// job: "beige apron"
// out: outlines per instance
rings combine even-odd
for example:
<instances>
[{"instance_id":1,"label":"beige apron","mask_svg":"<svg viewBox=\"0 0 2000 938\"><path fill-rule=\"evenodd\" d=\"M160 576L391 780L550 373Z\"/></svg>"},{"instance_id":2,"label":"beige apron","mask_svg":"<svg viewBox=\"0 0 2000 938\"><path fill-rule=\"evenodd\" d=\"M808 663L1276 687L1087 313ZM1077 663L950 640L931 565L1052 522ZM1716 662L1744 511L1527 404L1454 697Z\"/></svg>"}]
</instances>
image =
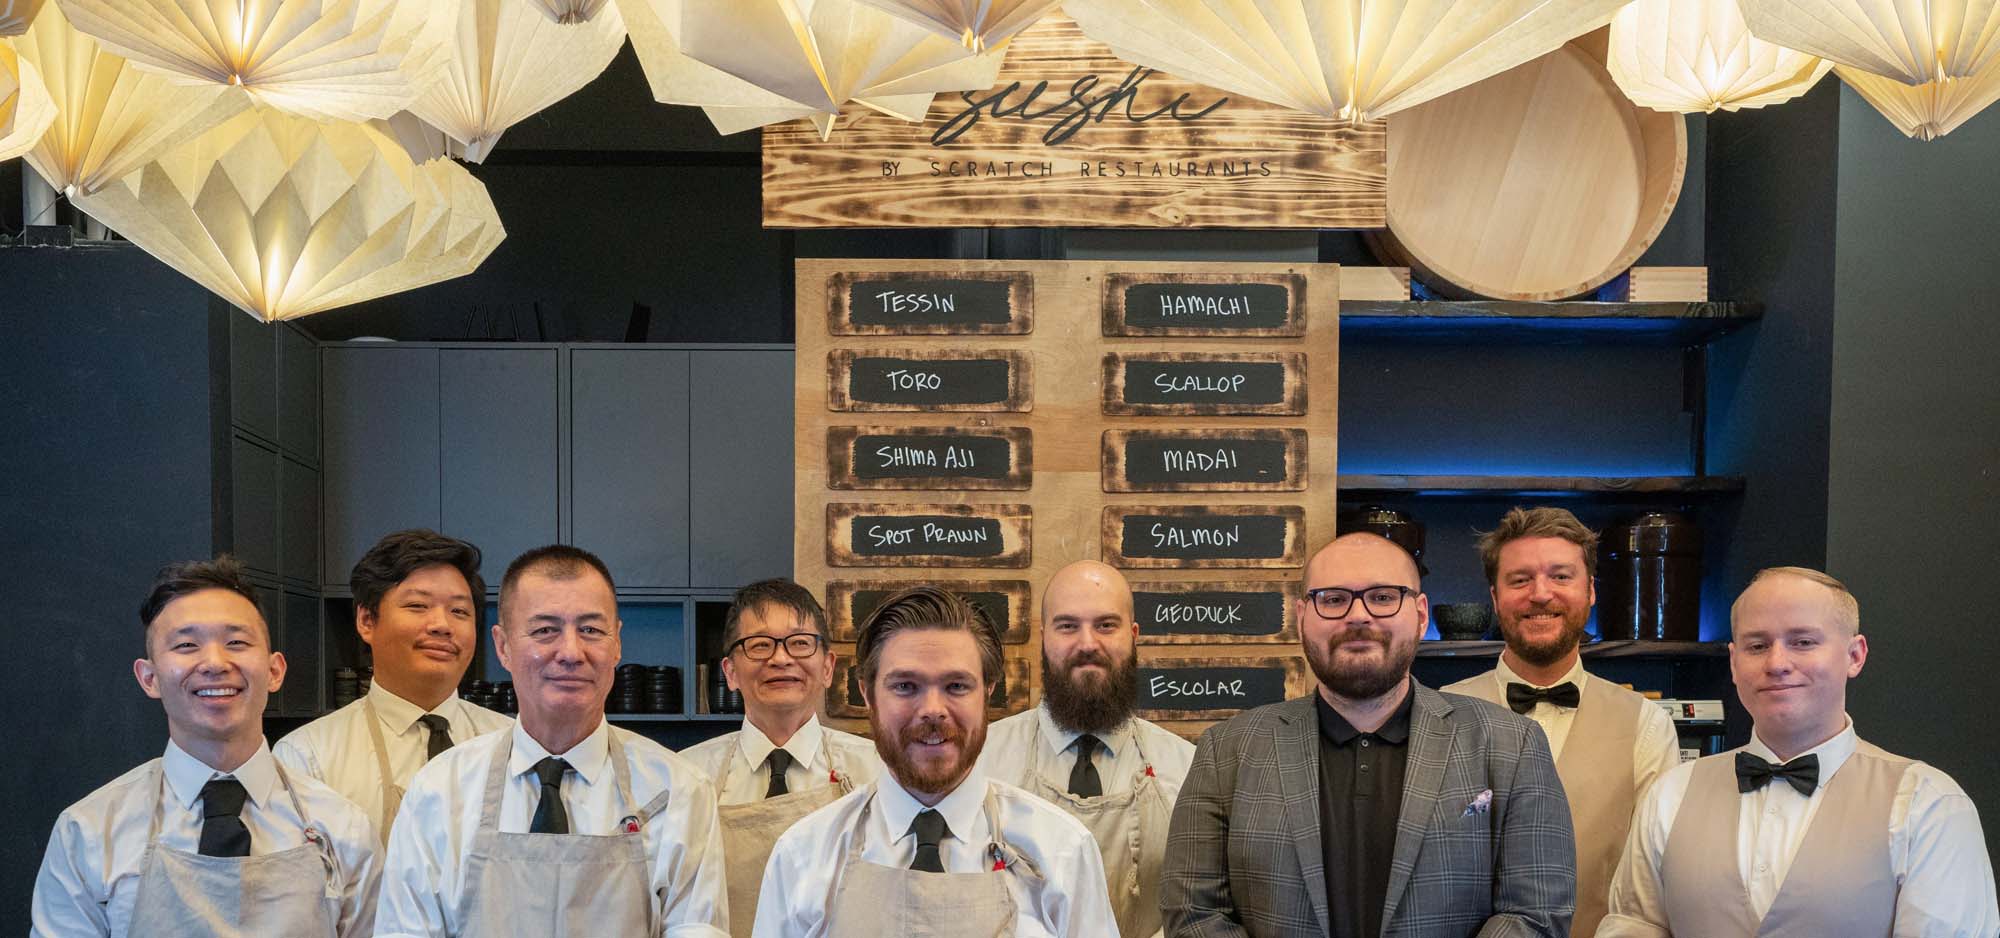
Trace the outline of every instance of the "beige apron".
<instances>
[{"instance_id":1,"label":"beige apron","mask_svg":"<svg viewBox=\"0 0 2000 938\"><path fill-rule=\"evenodd\" d=\"M377 762L380 783L383 821L377 833L381 843L386 846L393 823L399 811L401 801L405 793L403 787L393 783L394 775L388 759L385 739L380 728L381 720L371 698L364 698L364 719L369 729L373 752Z\"/></svg>"},{"instance_id":2,"label":"beige apron","mask_svg":"<svg viewBox=\"0 0 2000 938\"><path fill-rule=\"evenodd\" d=\"M1085 824L1100 848L1111 902L1123 938L1145 938L1159 932L1163 925L1159 899L1159 886L1172 806L1161 788L1135 732L1132 742L1144 766L1128 791L1091 798L1078 797L1049 782L1040 771L1041 739L1032 740L1026 778L1031 792L1060 807Z\"/></svg>"},{"instance_id":3,"label":"beige apron","mask_svg":"<svg viewBox=\"0 0 2000 938\"><path fill-rule=\"evenodd\" d=\"M873 799L860 812L828 912L826 933L834 938L861 936L889 938L1012 938L1015 934L1016 905L1004 877L1011 874L1027 878L1031 895L1041 889L1041 873L1001 839L996 799L989 787L983 805L993 837L987 849L995 869L979 873L934 873L886 866L865 861L860 852Z\"/></svg>"},{"instance_id":4,"label":"beige apron","mask_svg":"<svg viewBox=\"0 0 2000 938\"><path fill-rule=\"evenodd\" d=\"M830 768L830 785L740 804L719 805L720 828L724 850L732 936L746 938L752 935L764 871L779 836L807 815L851 792L852 779L835 760L834 751L823 733L821 750ZM727 770L717 785L717 791L726 790L735 772L736 758L732 752Z\"/></svg>"},{"instance_id":5,"label":"beige apron","mask_svg":"<svg viewBox=\"0 0 2000 938\"><path fill-rule=\"evenodd\" d=\"M629 767L616 731L607 734L617 793L629 813L621 832L606 834L499 833L497 823L512 745L511 731L498 745L485 780L480 820L468 855L459 913L464 938L546 938L550 936L641 938L660 935L642 826L665 806L669 792L663 792L643 811L633 811Z\"/></svg>"},{"instance_id":6,"label":"beige apron","mask_svg":"<svg viewBox=\"0 0 2000 938\"><path fill-rule=\"evenodd\" d=\"M154 806L139 886L131 916L132 932L155 938L330 938L335 935L342 892L338 862L326 837L307 820L283 767L278 765L278 779L305 826L305 843L276 853L246 857L211 857L164 847L157 842L166 793L164 771L157 771L160 795Z\"/></svg>"}]
</instances>

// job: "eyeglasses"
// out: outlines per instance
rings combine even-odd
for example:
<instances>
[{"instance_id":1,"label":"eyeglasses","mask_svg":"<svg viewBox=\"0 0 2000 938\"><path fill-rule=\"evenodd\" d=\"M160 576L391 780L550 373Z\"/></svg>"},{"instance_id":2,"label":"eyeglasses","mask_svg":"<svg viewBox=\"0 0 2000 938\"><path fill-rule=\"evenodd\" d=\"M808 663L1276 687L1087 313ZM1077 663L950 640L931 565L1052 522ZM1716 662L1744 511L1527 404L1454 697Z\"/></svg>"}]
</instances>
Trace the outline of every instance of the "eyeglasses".
<instances>
[{"instance_id":1,"label":"eyeglasses","mask_svg":"<svg viewBox=\"0 0 2000 938\"><path fill-rule=\"evenodd\" d=\"M1310 599L1316 612L1324 619L1341 619L1348 615L1358 597L1368 613L1377 617L1393 616L1400 611L1407 596L1416 594L1419 590L1399 585L1375 585L1358 591L1342 588L1328 587L1309 590L1305 593Z\"/></svg>"},{"instance_id":2,"label":"eyeglasses","mask_svg":"<svg viewBox=\"0 0 2000 938\"><path fill-rule=\"evenodd\" d=\"M822 638L817 633L794 633L779 639L763 635L748 636L740 639L731 645L728 654L740 649L747 658L754 661L762 661L772 659L781 643L790 658L804 660L817 654L822 644Z\"/></svg>"}]
</instances>

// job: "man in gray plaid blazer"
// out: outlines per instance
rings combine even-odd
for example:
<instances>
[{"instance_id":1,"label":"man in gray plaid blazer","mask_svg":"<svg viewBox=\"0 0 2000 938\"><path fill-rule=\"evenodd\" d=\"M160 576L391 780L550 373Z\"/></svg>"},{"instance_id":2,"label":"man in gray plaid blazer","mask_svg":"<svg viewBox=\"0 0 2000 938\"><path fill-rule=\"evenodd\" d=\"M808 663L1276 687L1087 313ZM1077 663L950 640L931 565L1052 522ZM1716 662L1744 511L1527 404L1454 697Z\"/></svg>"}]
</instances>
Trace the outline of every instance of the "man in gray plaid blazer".
<instances>
[{"instance_id":1,"label":"man in gray plaid blazer","mask_svg":"<svg viewBox=\"0 0 2000 938\"><path fill-rule=\"evenodd\" d=\"M1415 562L1403 549L1371 533L1339 537L1310 561L1298 614L1305 651L1320 686L1314 696L1257 708L1211 728L1203 735L1173 814L1162 882L1162 908L1167 938L1292 938L1305 935L1339 938L1565 938L1574 906L1575 860L1569 810L1543 732L1532 721L1487 702L1432 691L1408 676L1429 616Z\"/></svg>"}]
</instances>

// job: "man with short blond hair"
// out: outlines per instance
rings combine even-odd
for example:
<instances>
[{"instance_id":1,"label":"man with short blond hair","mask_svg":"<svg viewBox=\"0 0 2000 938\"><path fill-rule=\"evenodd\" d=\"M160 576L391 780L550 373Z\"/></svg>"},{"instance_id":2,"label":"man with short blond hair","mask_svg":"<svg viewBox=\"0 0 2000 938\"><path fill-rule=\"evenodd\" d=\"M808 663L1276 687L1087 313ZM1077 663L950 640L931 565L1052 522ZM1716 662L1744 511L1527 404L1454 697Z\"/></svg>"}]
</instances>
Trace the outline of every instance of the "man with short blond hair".
<instances>
[{"instance_id":1,"label":"man with short blond hair","mask_svg":"<svg viewBox=\"0 0 2000 938\"><path fill-rule=\"evenodd\" d=\"M1609 914L1596 934L1601 938L1748 938L1755 936L1896 936L1900 938L1990 938L2000 932L1994 875L1974 804L1948 775L1922 762L1890 754L1858 738L1845 709L1846 683L1860 674L1870 652L1860 627L1858 602L1839 581L1819 571L1783 566L1761 571L1731 608L1730 669L1740 698L1755 722L1748 746L1680 766L1662 778L1642 801L1610 895Z\"/></svg>"},{"instance_id":2,"label":"man with short blond hair","mask_svg":"<svg viewBox=\"0 0 2000 938\"><path fill-rule=\"evenodd\" d=\"M1545 732L1568 800L1577 848L1577 895L1571 935L1590 936L1603 918L1611 879L1623 850L1638 796L1679 761L1677 732L1669 715L1633 691L1585 672L1579 651L1593 604L1597 535L1567 510L1552 507L1516 508L1478 542L1492 602L1506 646L1493 670L1445 687L1445 691L1483 699L1533 719Z\"/></svg>"}]
</instances>

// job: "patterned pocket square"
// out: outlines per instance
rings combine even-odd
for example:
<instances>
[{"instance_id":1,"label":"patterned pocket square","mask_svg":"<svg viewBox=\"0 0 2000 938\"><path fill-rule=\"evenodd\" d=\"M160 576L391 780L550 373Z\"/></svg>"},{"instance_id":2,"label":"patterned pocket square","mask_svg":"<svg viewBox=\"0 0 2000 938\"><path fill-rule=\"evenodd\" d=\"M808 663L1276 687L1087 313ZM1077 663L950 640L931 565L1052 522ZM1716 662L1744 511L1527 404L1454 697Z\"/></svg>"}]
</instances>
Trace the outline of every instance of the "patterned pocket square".
<instances>
[{"instance_id":1,"label":"patterned pocket square","mask_svg":"<svg viewBox=\"0 0 2000 938\"><path fill-rule=\"evenodd\" d=\"M1491 788L1484 790L1465 807L1461 817L1471 817L1475 815L1486 815L1490 813L1493 796Z\"/></svg>"}]
</instances>

